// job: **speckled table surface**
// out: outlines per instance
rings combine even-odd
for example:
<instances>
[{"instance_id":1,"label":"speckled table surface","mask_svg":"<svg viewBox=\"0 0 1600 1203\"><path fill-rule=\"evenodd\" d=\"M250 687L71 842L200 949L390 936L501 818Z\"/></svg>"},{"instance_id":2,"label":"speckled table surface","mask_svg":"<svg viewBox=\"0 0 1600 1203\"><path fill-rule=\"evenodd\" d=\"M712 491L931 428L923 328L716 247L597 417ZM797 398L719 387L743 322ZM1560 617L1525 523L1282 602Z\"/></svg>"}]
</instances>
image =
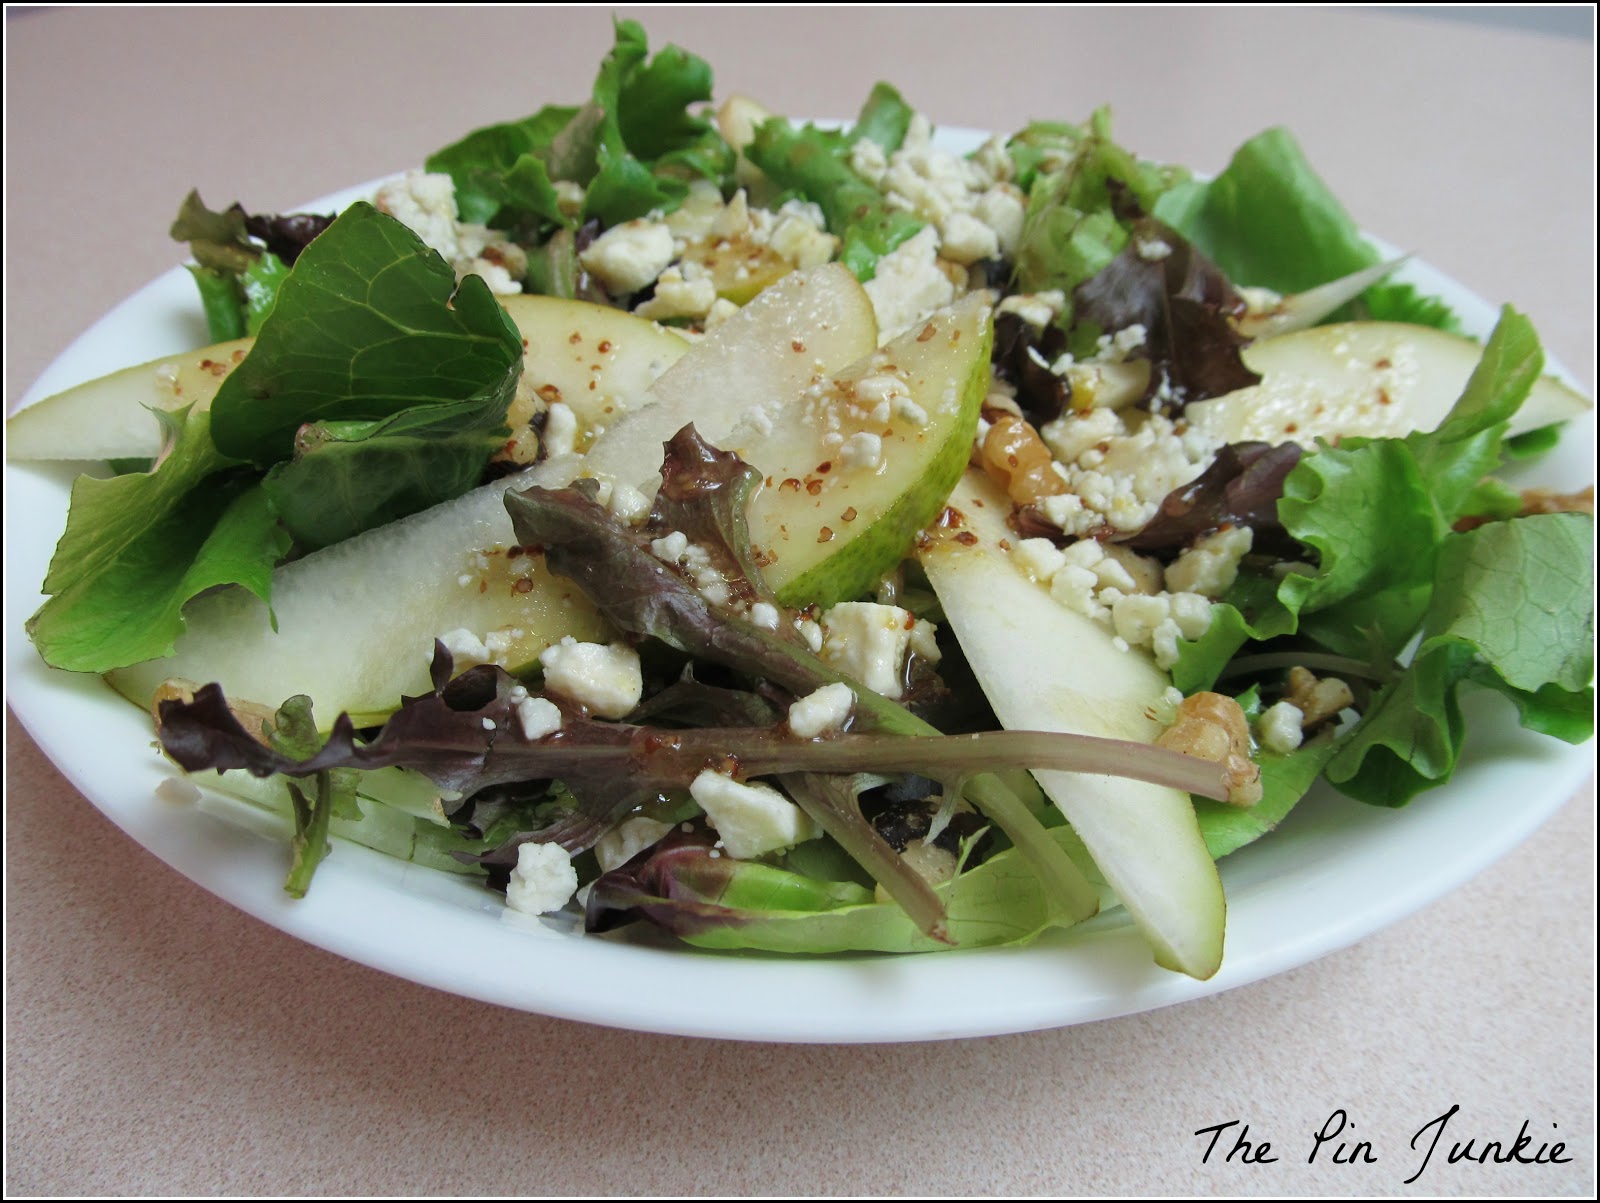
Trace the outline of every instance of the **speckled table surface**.
<instances>
[{"instance_id":1,"label":"speckled table surface","mask_svg":"<svg viewBox=\"0 0 1600 1203\"><path fill-rule=\"evenodd\" d=\"M461 999L336 958L243 915L153 859L85 802L8 715L6 851L6 1179L8 1194L1408 1194L1594 1193L1594 836L1592 784L1525 843L1463 888L1355 946L1248 988L1142 1015L1038 1033L903 1047L755 1045L611 1031ZM1217 169L1237 143L1266 124L1286 123L1357 218L1493 299L1511 298L1533 317L1547 348L1592 389L1594 374L1594 95L1592 42L1370 11L907 10L654 10L640 14L654 36L696 49L717 67L719 94L746 91L780 112L848 115L873 79L890 78L937 122L999 130L1112 102L1124 142L1152 158ZM50 360L115 301L177 261L162 232L187 188L272 211L405 167L469 128L584 95L610 36L605 10L186 10L10 10L7 17L6 343L8 410ZM1431 1163L1419 1178L1414 1135L1455 1105L1450 1139L1567 1141L1564 1164ZM1273 1148L1265 1165L1206 1158L1202 1129L1237 1119ZM1314 1137L1339 1112L1377 1160L1341 1165ZM7 613L8 642L26 615Z\"/></svg>"}]
</instances>

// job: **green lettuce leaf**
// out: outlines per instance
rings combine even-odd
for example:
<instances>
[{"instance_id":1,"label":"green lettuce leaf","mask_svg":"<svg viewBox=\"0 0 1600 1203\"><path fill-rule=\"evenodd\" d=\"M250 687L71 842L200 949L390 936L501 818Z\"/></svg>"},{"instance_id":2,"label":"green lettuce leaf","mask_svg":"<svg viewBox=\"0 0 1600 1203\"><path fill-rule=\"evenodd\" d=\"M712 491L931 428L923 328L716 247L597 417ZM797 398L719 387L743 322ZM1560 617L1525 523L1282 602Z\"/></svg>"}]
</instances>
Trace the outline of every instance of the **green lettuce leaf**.
<instances>
[{"instance_id":1,"label":"green lettuce leaf","mask_svg":"<svg viewBox=\"0 0 1600 1203\"><path fill-rule=\"evenodd\" d=\"M1190 180L1166 192L1155 204L1155 215L1187 236L1237 284L1266 287L1285 294L1301 292L1380 263L1384 256L1363 238L1357 225L1310 165L1294 136L1279 126L1255 136L1238 149L1226 169L1210 182ZM1375 319L1413 322L1455 331L1460 325L1443 301L1419 295L1409 285L1379 284L1362 296L1366 315Z\"/></svg>"},{"instance_id":2,"label":"green lettuce leaf","mask_svg":"<svg viewBox=\"0 0 1600 1203\"><path fill-rule=\"evenodd\" d=\"M301 254L249 356L225 379L212 406L211 434L222 453L265 466L293 455L295 434L307 422L368 421L393 417L415 407L478 402L508 406L521 366L521 340L514 325L480 278L469 276L457 287L452 269L405 226L364 203L354 204Z\"/></svg>"},{"instance_id":3,"label":"green lettuce leaf","mask_svg":"<svg viewBox=\"0 0 1600 1203\"><path fill-rule=\"evenodd\" d=\"M1303 632L1338 654L1364 659L1391 660L1411 638L1429 605L1437 551L1455 524L1485 495L1480 480L1499 465L1507 425L1539 377L1544 357L1528 319L1506 307L1460 399L1436 430L1387 439L1352 439L1304 457L1288 476L1278 512L1288 534L1317 553L1317 574L1290 573L1274 585L1244 573L1223 603L1213 608L1213 626L1201 640L1181 646L1174 677L1181 689L1206 688L1243 642Z\"/></svg>"},{"instance_id":4,"label":"green lettuce leaf","mask_svg":"<svg viewBox=\"0 0 1600 1203\"><path fill-rule=\"evenodd\" d=\"M731 176L734 154L711 122L691 108L712 98L712 72L707 62L673 45L650 57L645 32L636 20L615 22L615 43L597 73L590 100L581 106L547 106L524 120L479 128L427 158L426 169L453 177L459 219L513 232L524 242L542 242L552 229L575 229L579 219L560 208L554 183L567 180L586 188L581 217L611 226L655 211L672 212L687 193L687 179L701 176L723 182Z\"/></svg>"},{"instance_id":5,"label":"green lettuce leaf","mask_svg":"<svg viewBox=\"0 0 1600 1203\"><path fill-rule=\"evenodd\" d=\"M1420 647L1405 673L1379 695L1361 724L1328 764L1328 779L1344 792L1372 804L1396 806L1451 777L1462 748L1464 724L1457 690L1468 681L1504 694L1516 705L1523 726L1576 744L1593 734L1593 595L1591 563L1593 520L1586 514L1552 514L1491 523L1446 539L1438 556L1436 581Z\"/></svg>"},{"instance_id":6,"label":"green lettuce leaf","mask_svg":"<svg viewBox=\"0 0 1600 1203\"><path fill-rule=\"evenodd\" d=\"M524 120L480 128L425 159L426 171L451 175L454 185L459 220L504 229L518 229L544 221L560 226L573 223L560 209L546 161L556 136L574 119L579 109L569 106L547 106Z\"/></svg>"},{"instance_id":7,"label":"green lettuce leaf","mask_svg":"<svg viewBox=\"0 0 1600 1203\"><path fill-rule=\"evenodd\" d=\"M218 585L239 584L268 601L272 567L289 549L271 502L250 473L237 471L237 462L217 451L207 434L208 414L185 411L175 416L157 412L173 441L170 453L155 471L120 475L107 479L80 477L73 487L67 528L54 553L43 590L51 596L26 626L45 661L58 668L99 673L169 654L183 629L182 608L194 595Z\"/></svg>"},{"instance_id":8,"label":"green lettuce leaf","mask_svg":"<svg viewBox=\"0 0 1600 1203\"><path fill-rule=\"evenodd\" d=\"M1262 799L1253 806L1242 808L1197 796L1193 798L1197 821L1209 855L1216 860L1272 831L1309 790L1338 746L1332 732L1327 732L1285 755L1260 750L1255 759L1261 771ZM1236 699L1252 723L1258 718L1262 706L1254 686Z\"/></svg>"},{"instance_id":9,"label":"green lettuce leaf","mask_svg":"<svg viewBox=\"0 0 1600 1203\"><path fill-rule=\"evenodd\" d=\"M263 484L285 526L302 547L314 550L464 494L480 482L487 458L505 442L505 403L495 394L486 398L409 409L389 418L365 422L322 421L302 427L295 440L295 457L272 468Z\"/></svg>"},{"instance_id":10,"label":"green lettuce leaf","mask_svg":"<svg viewBox=\"0 0 1600 1203\"><path fill-rule=\"evenodd\" d=\"M734 861L715 855L708 837L674 835L661 843L645 860L603 876L590 891L589 920L590 930L606 930L640 914L698 947L813 954L853 951L906 952L1025 943L1050 927L1071 922L1056 908L1027 861L1015 848L1004 851L933 890L945 906L944 941L926 935L898 905L877 902L870 891L853 882L823 881L768 864ZM1073 837L1068 828L1054 828L1048 835L1064 852Z\"/></svg>"},{"instance_id":11,"label":"green lettuce leaf","mask_svg":"<svg viewBox=\"0 0 1600 1203\"><path fill-rule=\"evenodd\" d=\"M1015 161L1024 146L1037 156L1027 162L1031 180L1023 229L1016 254L1015 271L1018 288L1026 293L1058 288L1068 293L1109 265L1127 243L1132 221L1157 209L1157 201L1187 175L1181 170L1142 162L1112 139L1109 110L1103 107L1094 113L1087 127L1032 125L1033 141L1013 140L1012 153ZM1065 155L1070 155L1062 166L1053 166Z\"/></svg>"},{"instance_id":12,"label":"green lettuce leaf","mask_svg":"<svg viewBox=\"0 0 1600 1203\"><path fill-rule=\"evenodd\" d=\"M850 136L812 126L797 127L777 116L763 123L743 153L780 188L793 191L820 205L830 232L842 238L841 261L863 282L874 277L877 260L916 234L926 224L909 212L890 208L879 191L853 171L848 163Z\"/></svg>"},{"instance_id":13,"label":"green lettuce leaf","mask_svg":"<svg viewBox=\"0 0 1600 1203\"><path fill-rule=\"evenodd\" d=\"M688 111L689 105L711 99L712 73L704 61L671 45L647 62L647 37L637 21L616 21L616 43L602 64L593 89L595 175L588 185L583 214L609 227L656 211L669 212L677 208L687 193L687 174L720 179L731 174L734 155L709 121Z\"/></svg>"},{"instance_id":14,"label":"green lettuce leaf","mask_svg":"<svg viewBox=\"0 0 1600 1203\"><path fill-rule=\"evenodd\" d=\"M850 142L865 137L879 144L887 155L901 148L915 112L895 88L885 82L878 82L873 88L858 115L856 122L849 135Z\"/></svg>"}]
</instances>

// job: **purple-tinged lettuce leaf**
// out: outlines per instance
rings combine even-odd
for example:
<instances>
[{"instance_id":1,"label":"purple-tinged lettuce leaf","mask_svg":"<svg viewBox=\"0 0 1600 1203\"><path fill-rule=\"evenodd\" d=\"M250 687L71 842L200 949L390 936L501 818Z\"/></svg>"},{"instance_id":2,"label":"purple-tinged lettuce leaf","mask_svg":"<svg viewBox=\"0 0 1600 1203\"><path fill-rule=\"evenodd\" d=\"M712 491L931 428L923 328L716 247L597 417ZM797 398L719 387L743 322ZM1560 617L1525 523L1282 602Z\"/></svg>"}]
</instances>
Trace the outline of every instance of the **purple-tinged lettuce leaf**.
<instances>
[{"instance_id":1,"label":"purple-tinged lettuce leaf","mask_svg":"<svg viewBox=\"0 0 1600 1203\"><path fill-rule=\"evenodd\" d=\"M1152 362L1152 391L1164 384L1173 405L1219 396L1259 383L1261 377L1245 365L1240 351L1249 341L1237 333L1231 320L1244 311L1243 301L1220 270L1177 232L1152 218L1141 218L1131 223L1127 245L1103 268L1074 291L1074 323L1089 323L1106 333L1137 325L1145 327L1145 341L1135 354Z\"/></svg>"},{"instance_id":2,"label":"purple-tinged lettuce leaf","mask_svg":"<svg viewBox=\"0 0 1600 1203\"><path fill-rule=\"evenodd\" d=\"M949 943L943 904L928 882L907 863L862 814L859 805L860 779L810 772L784 774L778 779L794 802L880 884L895 900L921 933L940 943Z\"/></svg>"},{"instance_id":3,"label":"purple-tinged lettuce leaf","mask_svg":"<svg viewBox=\"0 0 1600 1203\"><path fill-rule=\"evenodd\" d=\"M332 222L333 217L311 214L279 215L249 215L237 202L221 213L207 209L196 190L189 192L170 230L171 238L188 243L197 264L189 267L199 289L211 337L214 343L256 334L275 302L278 289L304 248Z\"/></svg>"},{"instance_id":4,"label":"purple-tinged lettuce leaf","mask_svg":"<svg viewBox=\"0 0 1600 1203\"><path fill-rule=\"evenodd\" d=\"M1031 146L1037 155L1024 172L1029 194L1023 230L1016 253L1015 280L1019 291L1032 293L1056 288L1070 294L1109 264L1127 244L1133 215L1150 212L1160 197L1186 175L1181 169L1157 166L1139 159L1112 140L1109 109L1097 109L1085 127L1036 124L1012 141L1014 159L1022 146Z\"/></svg>"},{"instance_id":5,"label":"purple-tinged lettuce leaf","mask_svg":"<svg viewBox=\"0 0 1600 1203\"><path fill-rule=\"evenodd\" d=\"M1286 478L1302 457L1301 447L1294 442L1275 446L1259 442L1229 444L1219 450L1211 465L1196 479L1170 493L1147 524L1121 541L1141 551L1177 553L1192 544L1197 537L1227 525L1247 526L1257 533L1254 546L1258 549L1271 538L1283 539L1283 525L1277 513Z\"/></svg>"},{"instance_id":6,"label":"purple-tinged lettuce leaf","mask_svg":"<svg viewBox=\"0 0 1600 1203\"><path fill-rule=\"evenodd\" d=\"M846 681L856 695L857 720L860 728L909 735L938 735L935 729L902 707L838 673L801 643L790 622L780 620L778 633L756 627L740 615L717 613L687 580L648 552L649 532L625 527L593 500L593 487L580 484L560 492L535 488L505 498L520 543L543 548L550 569L574 581L614 627L637 636L655 638L694 657L727 667L800 697L828 683ZM990 772L980 772L965 782L965 792L1025 853L1062 907L1082 918L1096 909L1098 897L1016 793ZM717 525L725 556L743 565L750 562L745 516L735 505L722 505ZM666 456L666 473L713 468L725 475L733 469L709 450L679 450ZM690 427L676 435L671 445L701 443ZM742 575L736 579L759 591L759 579ZM662 486L672 496L681 486L669 479Z\"/></svg>"}]
</instances>

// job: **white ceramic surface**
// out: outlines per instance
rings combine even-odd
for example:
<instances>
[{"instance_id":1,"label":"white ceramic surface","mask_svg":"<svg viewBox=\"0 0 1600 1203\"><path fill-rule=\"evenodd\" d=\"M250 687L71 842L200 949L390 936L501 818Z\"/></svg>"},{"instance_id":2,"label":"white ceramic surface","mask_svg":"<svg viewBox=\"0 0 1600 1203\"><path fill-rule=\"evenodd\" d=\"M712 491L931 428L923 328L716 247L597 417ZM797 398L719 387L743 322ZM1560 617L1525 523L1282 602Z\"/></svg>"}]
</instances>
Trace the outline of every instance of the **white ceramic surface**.
<instances>
[{"instance_id":1,"label":"white ceramic surface","mask_svg":"<svg viewBox=\"0 0 1600 1203\"><path fill-rule=\"evenodd\" d=\"M743 1039L818 1042L924 1040L1040 1029L1133 1013L1241 986L1346 946L1453 889L1520 842L1568 799L1592 769L1592 753L1519 730L1509 707L1485 696L1467 707L1475 737L1452 783L1397 811L1364 807L1319 787L1272 836L1222 862L1229 905L1227 952L1221 972L1205 983L1158 970L1128 918L1116 911L1027 947L900 957L862 956L804 960L631 945L575 935L568 927L515 915L475 885L341 843L320 868L308 898L294 903L282 892L283 850L261 827L159 800L154 789L172 770L152 748L149 721L95 678L48 670L16 628L6 637L9 701L40 746L84 794L139 843L211 892L285 931L351 959L448 991L530 1011L638 1030ZM204 329L186 272L175 268L121 304L76 341L35 383L24 404L108 371L205 343ZM7 609L16 627L42 600L37 587L64 522L71 474L63 468L6 465ZM1574 488L1593 479L1592 414L1529 477ZM1402 275L1447 298L1475 332L1487 333L1495 309L1425 264L1411 264ZM370 192L366 185L305 207L324 210ZM954 149L970 144L971 135L950 134Z\"/></svg>"}]
</instances>

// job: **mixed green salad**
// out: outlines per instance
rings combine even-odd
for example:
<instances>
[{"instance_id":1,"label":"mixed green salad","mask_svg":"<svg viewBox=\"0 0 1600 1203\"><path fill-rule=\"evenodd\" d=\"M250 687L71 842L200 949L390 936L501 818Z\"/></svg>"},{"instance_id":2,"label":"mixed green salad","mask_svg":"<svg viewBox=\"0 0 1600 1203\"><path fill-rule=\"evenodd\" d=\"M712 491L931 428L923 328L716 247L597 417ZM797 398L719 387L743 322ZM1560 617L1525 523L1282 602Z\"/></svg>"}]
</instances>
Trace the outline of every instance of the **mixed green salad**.
<instances>
[{"instance_id":1,"label":"mixed green salad","mask_svg":"<svg viewBox=\"0 0 1600 1203\"><path fill-rule=\"evenodd\" d=\"M1271 831L1319 777L1365 804L1396 807L1449 780L1466 740L1461 693L1486 688L1509 698L1524 726L1576 744L1592 736L1592 497L1514 491L1495 471L1547 449L1588 402L1548 377L1531 325L1509 307L1481 346L1443 302L1400 282L1280 128L1252 137L1214 179L1141 160L1117 143L1104 109L1082 124L1039 122L956 154L890 85L876 85L851 126L804 125L737 97L715 107L708 64L623 20L587 100L472 132L341 214L261 215L187 198L171 233L184 243L216 345L73 389L12 419L8 454L108 462L80 480L28 634L51 666L99 675L153 713L162 749L179 767L293 825L288 891L303 895L336 835L444 871L478 876L528 913L581 909L590 933L646 922L697 946L807 953L932 950L1026 941L1122 901L1166 967L1207 978L1222 958L1224 902L1214 860Z\"/></svg>"}]
</instances>

